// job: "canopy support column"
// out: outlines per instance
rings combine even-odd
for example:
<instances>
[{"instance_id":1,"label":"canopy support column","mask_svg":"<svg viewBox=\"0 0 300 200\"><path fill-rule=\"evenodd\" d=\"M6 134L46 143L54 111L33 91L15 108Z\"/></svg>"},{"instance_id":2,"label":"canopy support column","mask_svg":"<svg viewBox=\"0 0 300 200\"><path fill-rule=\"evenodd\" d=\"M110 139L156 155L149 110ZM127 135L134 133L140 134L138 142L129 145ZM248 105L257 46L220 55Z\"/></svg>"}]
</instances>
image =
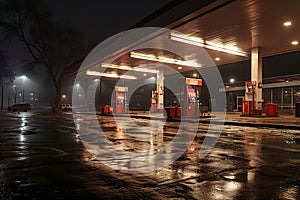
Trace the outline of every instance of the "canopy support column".
<instances>
[{"instance_id":1,"label":"canopy support column","mask_svg":"<svg viewBox=\"0 0 300 200\"><path fill-rule=\"evenodd\" d=\"M159 70L159 72L157 74L156 84L157 96L158 94L157 99L157 109L159 112L163 112L164 106L164 77L165 79L163 71Z\"/></svg>"},{"instance_id":2,"label":"canopy support column","mask_svg":"<svg viewBox=\"0 0 300 200\"><path fill-rule=\"evenodd\" d=\"M257 110L261 111L262 109L262 101L263 103L262 94L262 57L261 50L263 50L259 47L256 47L251 49L251 81L255 84L254 87L254 95L253 93L254 101L254 109Z\"/></svg>"}]
</instances>

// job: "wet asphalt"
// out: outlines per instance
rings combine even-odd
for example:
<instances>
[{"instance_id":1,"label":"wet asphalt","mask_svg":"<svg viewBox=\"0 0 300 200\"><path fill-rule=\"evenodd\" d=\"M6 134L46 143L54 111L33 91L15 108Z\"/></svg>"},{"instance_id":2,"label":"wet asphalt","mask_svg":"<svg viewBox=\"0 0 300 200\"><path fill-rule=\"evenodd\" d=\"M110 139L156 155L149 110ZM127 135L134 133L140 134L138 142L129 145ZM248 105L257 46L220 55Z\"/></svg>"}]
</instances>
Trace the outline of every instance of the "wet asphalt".
<instances>
[{"instance_id":1,"label":"wet asphalt","mask_svg":"<svg viewBox=\"0 0 300 200\"><path fill-rule=\"evenodd\" d=\"M69 113L57 114L46 111L34 111L17 113L0 112L0 199L6 200L13 199L208 199L300 199L300 131L292 130L237 126L224 126L222 133L212 151L204 158L199 158L199 152L207 130L207 124L200 124L196 136L191 145L187 146L184 153L176 161L164 168L157 169L151 172L130 174L112 167L119 164L119 158L102 160L101 157L92 155L82 143L81 136L77 132L73 120L73 115ZM150 142L147 138L131 136L133 131L142 134L150 134L146 124L162 123L157 120L139 119L134 119L139 131L129 123L124 125L126 129L119 127L112 116L98 116L99 124L104 131L108 139L120 150L131 152L158 151L175 137L180 122L165 122L163 131L152 136ZM88 115L83 118L88 122ZM126 131L132 132L126 135Z\"/></svg>"}]
</instances>

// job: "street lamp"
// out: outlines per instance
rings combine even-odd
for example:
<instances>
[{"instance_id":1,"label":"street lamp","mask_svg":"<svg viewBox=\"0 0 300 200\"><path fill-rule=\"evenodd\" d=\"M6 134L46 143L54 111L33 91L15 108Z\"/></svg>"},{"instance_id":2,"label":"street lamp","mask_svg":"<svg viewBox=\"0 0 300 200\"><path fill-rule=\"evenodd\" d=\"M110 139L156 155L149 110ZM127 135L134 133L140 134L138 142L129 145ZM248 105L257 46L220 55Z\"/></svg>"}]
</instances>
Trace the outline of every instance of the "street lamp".
<instances>
[{"instance_id":1,"label":"street lamp","mask_svg":"<svg viewBox=\"0 0 300 200\"><path fill-rule=\"evenodd\" d=\"M76 92L77 98L76 96L77 102L77 106L80 106L80 93L79 95L81 85L78 83L74 85Z\"/></svg>"},{"instance_id":2,"label":"street lamp","mask_svg":"<svg viewBox=\"0 0 300 200\"><path fill-rule=\"evenodd\" d=\"M16 105L17 99L17 89L16 85L13 85L13 87L15 90L14 101Z\"/></svg>"},{"instance_id":3,"label":"street lamp","mask_svg":"<svg viewBox=\"0 0 300 200\"><path fill-rule=\"evenodd\" d=\"M23 102L25 102L25 96L24 94L25 92L24 86L25 80L28 78L24 75L22 75L21 78L23 80L22 87L22 94Z\"/></svg>"}]
</instances>

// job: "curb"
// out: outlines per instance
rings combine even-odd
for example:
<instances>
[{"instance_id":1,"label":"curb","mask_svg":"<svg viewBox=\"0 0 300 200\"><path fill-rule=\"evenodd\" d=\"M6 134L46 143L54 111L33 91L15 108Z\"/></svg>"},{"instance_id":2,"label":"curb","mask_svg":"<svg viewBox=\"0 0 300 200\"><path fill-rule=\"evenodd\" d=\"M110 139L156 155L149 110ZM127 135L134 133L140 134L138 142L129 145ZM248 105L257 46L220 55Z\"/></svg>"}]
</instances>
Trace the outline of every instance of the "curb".
<instances>
[{"instance_id":1,"label":"curb","mask_svg":"<svg viewBox=\"0 0 300 200\"><path fill-rule=\"evenodd\" d=\"M244 122L227 121L221 122L223 121L219 121L211 120L213 121L207 120L205 120L200 118L199 121L199 123L210 124L210 123L214 124L218 124L231 125L238 126L255 127L272 128L279 129L283 129L300 130L300 126L294 125L273 124L260 123ZM192 122L198 119L193 118L187 118L181 119L177 118L174 118L170 119L166 119L166 121L179 122L181 121ZM134 118L143 119L162 120L164 119L157 117L144 116L136 115L130 115L130 117ZM114 115L114 117L124 117L124 115Z\"/></svg>"}]
</instances>

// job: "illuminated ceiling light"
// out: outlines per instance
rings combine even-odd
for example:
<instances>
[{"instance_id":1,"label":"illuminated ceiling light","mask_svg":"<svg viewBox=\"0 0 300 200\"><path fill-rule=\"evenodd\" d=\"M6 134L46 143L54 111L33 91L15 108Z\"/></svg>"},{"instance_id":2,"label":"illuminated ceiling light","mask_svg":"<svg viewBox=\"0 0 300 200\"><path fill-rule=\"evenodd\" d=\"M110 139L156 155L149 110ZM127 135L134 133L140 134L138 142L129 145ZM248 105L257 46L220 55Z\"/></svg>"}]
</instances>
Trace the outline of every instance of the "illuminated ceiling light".
<instances>
[{"instance_id":1,"label":"illuminated ceiling light","mask_svg":"<svg viewBox=\"0 0 300 200\"><path fill-rule=\"evenodd\" d=\"M183 68L182 67L178 67L179 70Z\"/></svg>"},{"instance_id":2,"label":"illuminated ceiling light","mask_svg":"<svg viewBox=\"0 0 300 200\"><path fill-rule=\"evenodd\" d=\"M143 74L143 76L147 76L147 74Z\"/></svg>"},{"instance_id":3,"label":"illuminated ceiling light","mask_svg":"<svg viewBox=\"0 0 300 200\"><path fill-rule=\"evenodd\" d=\"M223 52L235 55L246 57L247 55L247 53L242 51L239 51L237 47L232 46L228 46L220 44L214 43L210 43L212 44L207 44L206 43L205 48L209 49Z\"/></svg>"},{"instance_id":4,"label":"illuminated ceiling light","mask_svg":"<svg viewBox=\"0 0 300 200\"><path fill-rule=\"evenodd\" d=\"M190 61L178 60L177 59L160 56L157 57L152 54L147 54L135 52L130 52L130 57L139 59L143 59L146 60L159 62L164 63L179 65L193 67L201 67L203 66L199 64L194 61ZM134 69L136 69L135 67Z\"/></svg>"},{"instance_id":5,"label":"illuminated ceiling light","mask_svg":"<svg viewBox=\"0 0 300 200\"><path fill-rule=\"evenodd\" d=\"M296 41L292 41L291 44L294 45L298 45L299 43L299 41L295 40Z\"/></svg>"},{"instance_id":6,"label":"illuminated ceiling light","mask_svg":"<svg viewBox=\"0 0 300 200\"><path fill-rule=\"evenodd\" d=\"M220 61L220 58L218 57L215 58L216 61Z\"/></svg>"},{"instance_id":7,"label":"illuminated ceiling light","mask_svg":"<svg viewBox=\"0 0 300 200\"><path fill-rule=\"evenodd\" d=\"M197 74L195 73L194 72L193 77L197 77Z\"/></svg>"},{"instance_id":8,"label":"illuminated ceiling light","mask_svg":"<svg viewBox=\"0 0 300 200\"><path fill-rule=\"evenodd\" d=\"M231 78L230 81L230 83L234 83L235 81L235 79Z\"/></svg>"},{"instance_id":9,"label":"illuminated ceiling light","mask_svg":"<svg viewBox=\"0 0 300 200\"><path fill-rule=\"evenodd\" d=\"M205 41L202 39L197 37L193 37L186 35L175 33L171 33L170 35L170 39L176 41L185 43L206 48L213 50L219 51L231 54L240 56L247 57L248 54L247 53L240 50L236 47L234 46L224 45L216 43L214 43L210 41Z\"/></svg>"},{"instance_id":10,"label":"illuminated ceiling light","mask_svg":"<svg viewBox=\"0 0 300 200\"><path fill-rule=\"evenodd\" d=\"M140 72L153 73L157 73L160 71L158 70L153 69L143 68L136 67L131 70L133 71Z\"/></svg>"},{"instance_id":11,"label":"illuminated ceiling light","mask_svg":"<svg viewBox=\"0 0 300 200\"><path fill-rule=\"evenodd\" d=\"M102 67L107 68L112 68L116 69L125 70L129 71L132 70L132 67L123 65L119 65L109 64L103 63L105 64L101 64Z\"/></svg>"},{"instance_id":12,"label":"illuminated ceiling light","mask_svg":"<svg viewBox=\"0 0 300 200\"><path fill-rule=\"evenodd\" d=\"M174 33L174 32L170 34L170 39L176 41L185 43L197 46L203 47L205 46L204 43L203 39L202 39L198 37L194 37L178 33Z\"/></svg>"},{"instance_id":13,"label":"illuminated ceiling light","mask_svg":"<svg viewBox=\"0 0 300 200\"><path fill-rule=\"evenodd\" d=\"M127 79L134 80L138 78L134 76L125 75L121 75L120 78L123 79Z\"/></svg>"},{"instance_id":14,"label":"illuminated ceiling light","mask_svg":"<svg viewBox=\"0 0 300 200\"><path fill-rule=\"evenodd\" d=\"M292 25L292 22L291 21L287 21L282 24L287 27Z\"/></svg>"},{"instance_id":15,"label":"illuminated ceiling light","mask_svg":"<svg viewBox=\"0 0 300 200\"><path fill-rule=\"evenodd\" d=\"M109 64L103 63L105 64L101 64L100 66L106 68L110 68L123 70L132 71L140 72L153 73L158 73L158 70L152 69L142 68L136 67L132 67L123 65L119 65Z\"/></svg>"},{"instance_id":16,"label":"illuminated ceiling light","mask_svg":"<svg viewBox=\"0 0 300 200\"><path fill-rule=\"evenodd\" d=\"M95 71L89 70L87 70L86 74L88 75L95 76L114 78L126 79L130 79L133 80L138 78L134 76L124 75L120 75L113 73L103 73Z\"/></svg>"}]
</instances>

